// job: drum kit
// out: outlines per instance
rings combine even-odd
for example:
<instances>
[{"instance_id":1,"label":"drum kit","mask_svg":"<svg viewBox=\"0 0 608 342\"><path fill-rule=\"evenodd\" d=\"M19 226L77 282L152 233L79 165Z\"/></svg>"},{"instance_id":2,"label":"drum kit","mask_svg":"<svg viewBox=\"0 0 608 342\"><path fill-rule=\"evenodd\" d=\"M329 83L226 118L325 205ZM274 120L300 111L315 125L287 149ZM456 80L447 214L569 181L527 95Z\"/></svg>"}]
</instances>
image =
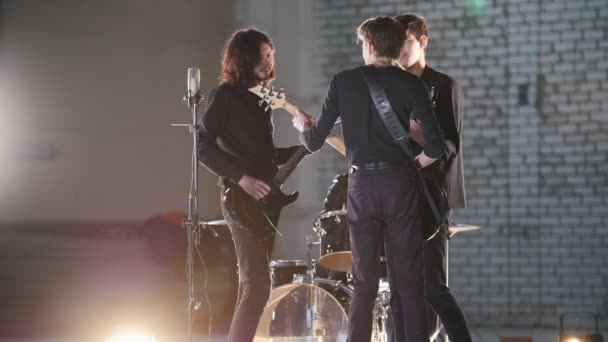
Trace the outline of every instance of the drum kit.
<instances>
[{"instance_id":1,"label":"drum kit","mask_svg":"<svg viewBox=\"0 0 608 342\"><path fill-rule=\"evenodd\" d=\"M322 213L314 223L312 233L306 236L307 260L274 260L270 263L272 286L271 294L260 319L254 341L314 341L347 341L348 313L353 293L352 274L352 255L350 249L350 242L345 210L335 210ZM373 314L373 323L372 342L388 342L388 324L390 301L390 291L386 271L386 261L381 250L381 276ZM449 225L448 237L463 232L477 230L481 227L466 225ZM319 247L319 260L312 259L315 246Z\"/></svg>"}]
</instances>

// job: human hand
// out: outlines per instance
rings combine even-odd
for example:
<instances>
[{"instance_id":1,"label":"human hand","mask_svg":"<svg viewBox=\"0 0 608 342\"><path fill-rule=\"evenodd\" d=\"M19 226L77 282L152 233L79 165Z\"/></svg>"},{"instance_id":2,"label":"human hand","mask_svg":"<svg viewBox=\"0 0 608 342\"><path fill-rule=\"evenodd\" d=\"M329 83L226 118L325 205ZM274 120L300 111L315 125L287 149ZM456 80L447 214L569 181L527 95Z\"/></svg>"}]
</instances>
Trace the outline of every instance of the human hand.
<instances>
[{"instance_id":1,"label":"human hand","mask_svg":"<svg viewBox=\"0 0 608 342\"><path fill-rule=\"evenodd\" d=\"M409 133L409 137L421 146L424 146L424 136L421 128L417 120L413 119L410 119Z\"/></svg>"},{"instance_id":2,"label":"human hand","mask_svg":"<svg viewBox=\"0 0 608 342\"><path fill-rule=\"evenodd\" d=\"M313 118L306 114L299 111L298 110L298 114L292 119L293 126L300 132L303 132L310 129L314 124L314 118Z\"/></svg>"},{"instance_id":3,"label":"human hand","mask_svg":"<svg viewBox=\"0 0 608 342\"><path fill-rule=\"evenodd\" d=\"M270 193L271 187L266 183L256 178L247 175L243 175L239 181L238 180L238 185L248 194L256 199L261 199Z\"/></svg>"}]
</instances>

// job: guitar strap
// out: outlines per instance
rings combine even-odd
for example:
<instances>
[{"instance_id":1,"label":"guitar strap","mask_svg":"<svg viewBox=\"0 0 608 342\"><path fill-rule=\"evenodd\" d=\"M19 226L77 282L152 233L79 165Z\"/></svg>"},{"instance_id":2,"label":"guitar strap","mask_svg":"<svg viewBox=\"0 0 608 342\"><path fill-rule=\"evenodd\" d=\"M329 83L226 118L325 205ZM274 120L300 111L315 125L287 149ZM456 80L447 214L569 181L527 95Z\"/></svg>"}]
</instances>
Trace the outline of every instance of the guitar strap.
<instances>
[{"instance_id":1,"label":"guitar strap","mask_svg":"<svg viewBox=\"0 0 608 342\"><path fill-rule=\"evenodd\" d=\"M371 68L361 67L361 71L377 111L393 139L401 148L407 156L411 159L412 155L408 141L408 133L399 121L397 116L390 103L387 95L383 87L379 83L375 74ZM442 222L442 218L436 205L432 198L429 190L418 168L415 169L418 176L419 182L435 218L436 222Z\"/></svg>"}]
</instances>

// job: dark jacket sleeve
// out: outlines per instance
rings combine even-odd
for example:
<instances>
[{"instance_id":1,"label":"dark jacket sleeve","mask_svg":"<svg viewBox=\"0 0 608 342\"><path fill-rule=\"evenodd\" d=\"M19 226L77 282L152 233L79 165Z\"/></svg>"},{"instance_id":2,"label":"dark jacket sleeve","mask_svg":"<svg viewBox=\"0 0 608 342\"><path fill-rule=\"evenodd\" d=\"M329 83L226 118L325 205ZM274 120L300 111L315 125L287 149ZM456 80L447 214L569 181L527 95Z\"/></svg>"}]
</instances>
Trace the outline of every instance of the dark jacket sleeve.
<instances>
[{"instance_id":1,"label":"dark jacket sleeve","mask_svg":"<svg viewBox=\"0 0 608 342\"><path fill-rule=\"evenodd\" d=\"M238 165L236 158L223 151L217 144L217 139L223 135L227 128L229 112L229 103L224 89L221 86L216 88L209 94L202 118L202 123L198 138L198 153L201 163L212 172L221 177L226 177L238 182L244 173Z\"/></svg>"},{"instance_id":2,"label":"dark jacket sleeve","mask_svg":"<svg viewBox=\"0 0 608 342\"><path fill-rule=\"evenodd\" d=\"M442 91L445 95L447 97L440 102L441 106L436 109L441 115L440 124L446 139L448 152L451 154L457 154L460 149L460 139L462 127L463 94L460 85L455 81L450 78L449 82Z\"/></svg>"},{"instance_id":3,"label":"dark jacket sleeve","mask_svg":"<svg viewBox=\"0 0 608 342\"><path fill-rule=\"evenodd\" d=\"M300 140L306 147L309 151L313 152L319 150L323 145L326 139L334 125L339 115L338 108L338 96L336 84L336 75L332 80L320 115L312 128L300 134Z\"/></svg>"},{"instance_id":4,"label":"dark jacket sleeve","mask_svg":"<svg viewBox=\"0 0 608 342\"><path fill-rule=\"evenodd\" d=\"M452 79L450 93L451 98L449 103L451 104L450 113L453 117L453 121L455 132L451 133L449 137L454 143L454 150L455 156L447 171L446 179L448 198L448 204L450 208L466 208L466 194L464 181L462 144L461 142L463 122L463 91L459 84Z\"/></svg>"},{"instance_id":5,"label":"dark jacket sleeve","mask_svg":"<svg viewBox=\"0 0 608 342\"><path fill-rule=\"evenodd\" d=\"M417 78L412 80L412 90L411 94L412 106L412 112L413 118L417 119L420 122L424 137L424 152L428 157L437 158L445 151L445 142L443 134L436 117L434 114L427 90L423 82Z\"/></svg>"}]
</instances>

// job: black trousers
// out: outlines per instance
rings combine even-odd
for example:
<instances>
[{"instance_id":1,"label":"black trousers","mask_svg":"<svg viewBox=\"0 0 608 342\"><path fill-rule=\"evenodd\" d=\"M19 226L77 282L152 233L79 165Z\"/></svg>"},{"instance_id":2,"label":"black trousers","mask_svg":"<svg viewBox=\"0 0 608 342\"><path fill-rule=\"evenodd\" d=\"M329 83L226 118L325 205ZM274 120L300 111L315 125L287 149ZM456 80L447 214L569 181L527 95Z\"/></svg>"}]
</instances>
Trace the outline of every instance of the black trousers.
<instances>
[{"instance_id":1,"label":"black trousers","mask_svg":"<svg viewBox=\"0 0 608 342\"><path fill-rule=\"evenodd\" d=\"M409 342L428 341L428 336L424 302L423 251L422 223L420 213L422 195L419 189L413 163L404 166L373 170L358 169L350 174L348 185L347 219L350 229L351 248L353 256L353 269L354 291L349 314L349 342L369 342L372 334L372 312L378 292L380 268L379 255L379 245L385 243L387 263L393 282L400 294L394 305L399 305L402 313L402 323Z\"/></svg>"},{"instance_id":2,"label":"black trousers","mask_svg":"<svg viewBox=\"0 0 608 342\"><path fill-rule=\"evenodd\" d=\"M465 317L454 297L451 293L446 283L446 251L448 231L447 233L447 227L430 240L424 243L424 270L425 298L427 302L427 320L430 324L429 331L436 329L438 323L437 316L441 319L447 334L451 342L471 342L471 337L466 322ZM403 312L399 305L401 295L398 289L392 283L391 279L391 310L393 321L393 328L394 338L388 340L398 342L409 341L402 323Z\"/></svg>"},{"instance_id":3,"label":"black trousers","mask_svg":"<svg viewBox=\"0 0 608 342\"><path fill-rule=\"evenodd\" d=\"M251 233L237 217L232 217L222 201L222 211L232 233L238 267L239 280L237 300L228 338L229 342L249 342L253 340L258 323L264 307L269 297L271 285L271 280L269 264L274 243L274 237L262 238ZM278 217L273 220L276 225Z\"/></svg>"}]
</instances>

